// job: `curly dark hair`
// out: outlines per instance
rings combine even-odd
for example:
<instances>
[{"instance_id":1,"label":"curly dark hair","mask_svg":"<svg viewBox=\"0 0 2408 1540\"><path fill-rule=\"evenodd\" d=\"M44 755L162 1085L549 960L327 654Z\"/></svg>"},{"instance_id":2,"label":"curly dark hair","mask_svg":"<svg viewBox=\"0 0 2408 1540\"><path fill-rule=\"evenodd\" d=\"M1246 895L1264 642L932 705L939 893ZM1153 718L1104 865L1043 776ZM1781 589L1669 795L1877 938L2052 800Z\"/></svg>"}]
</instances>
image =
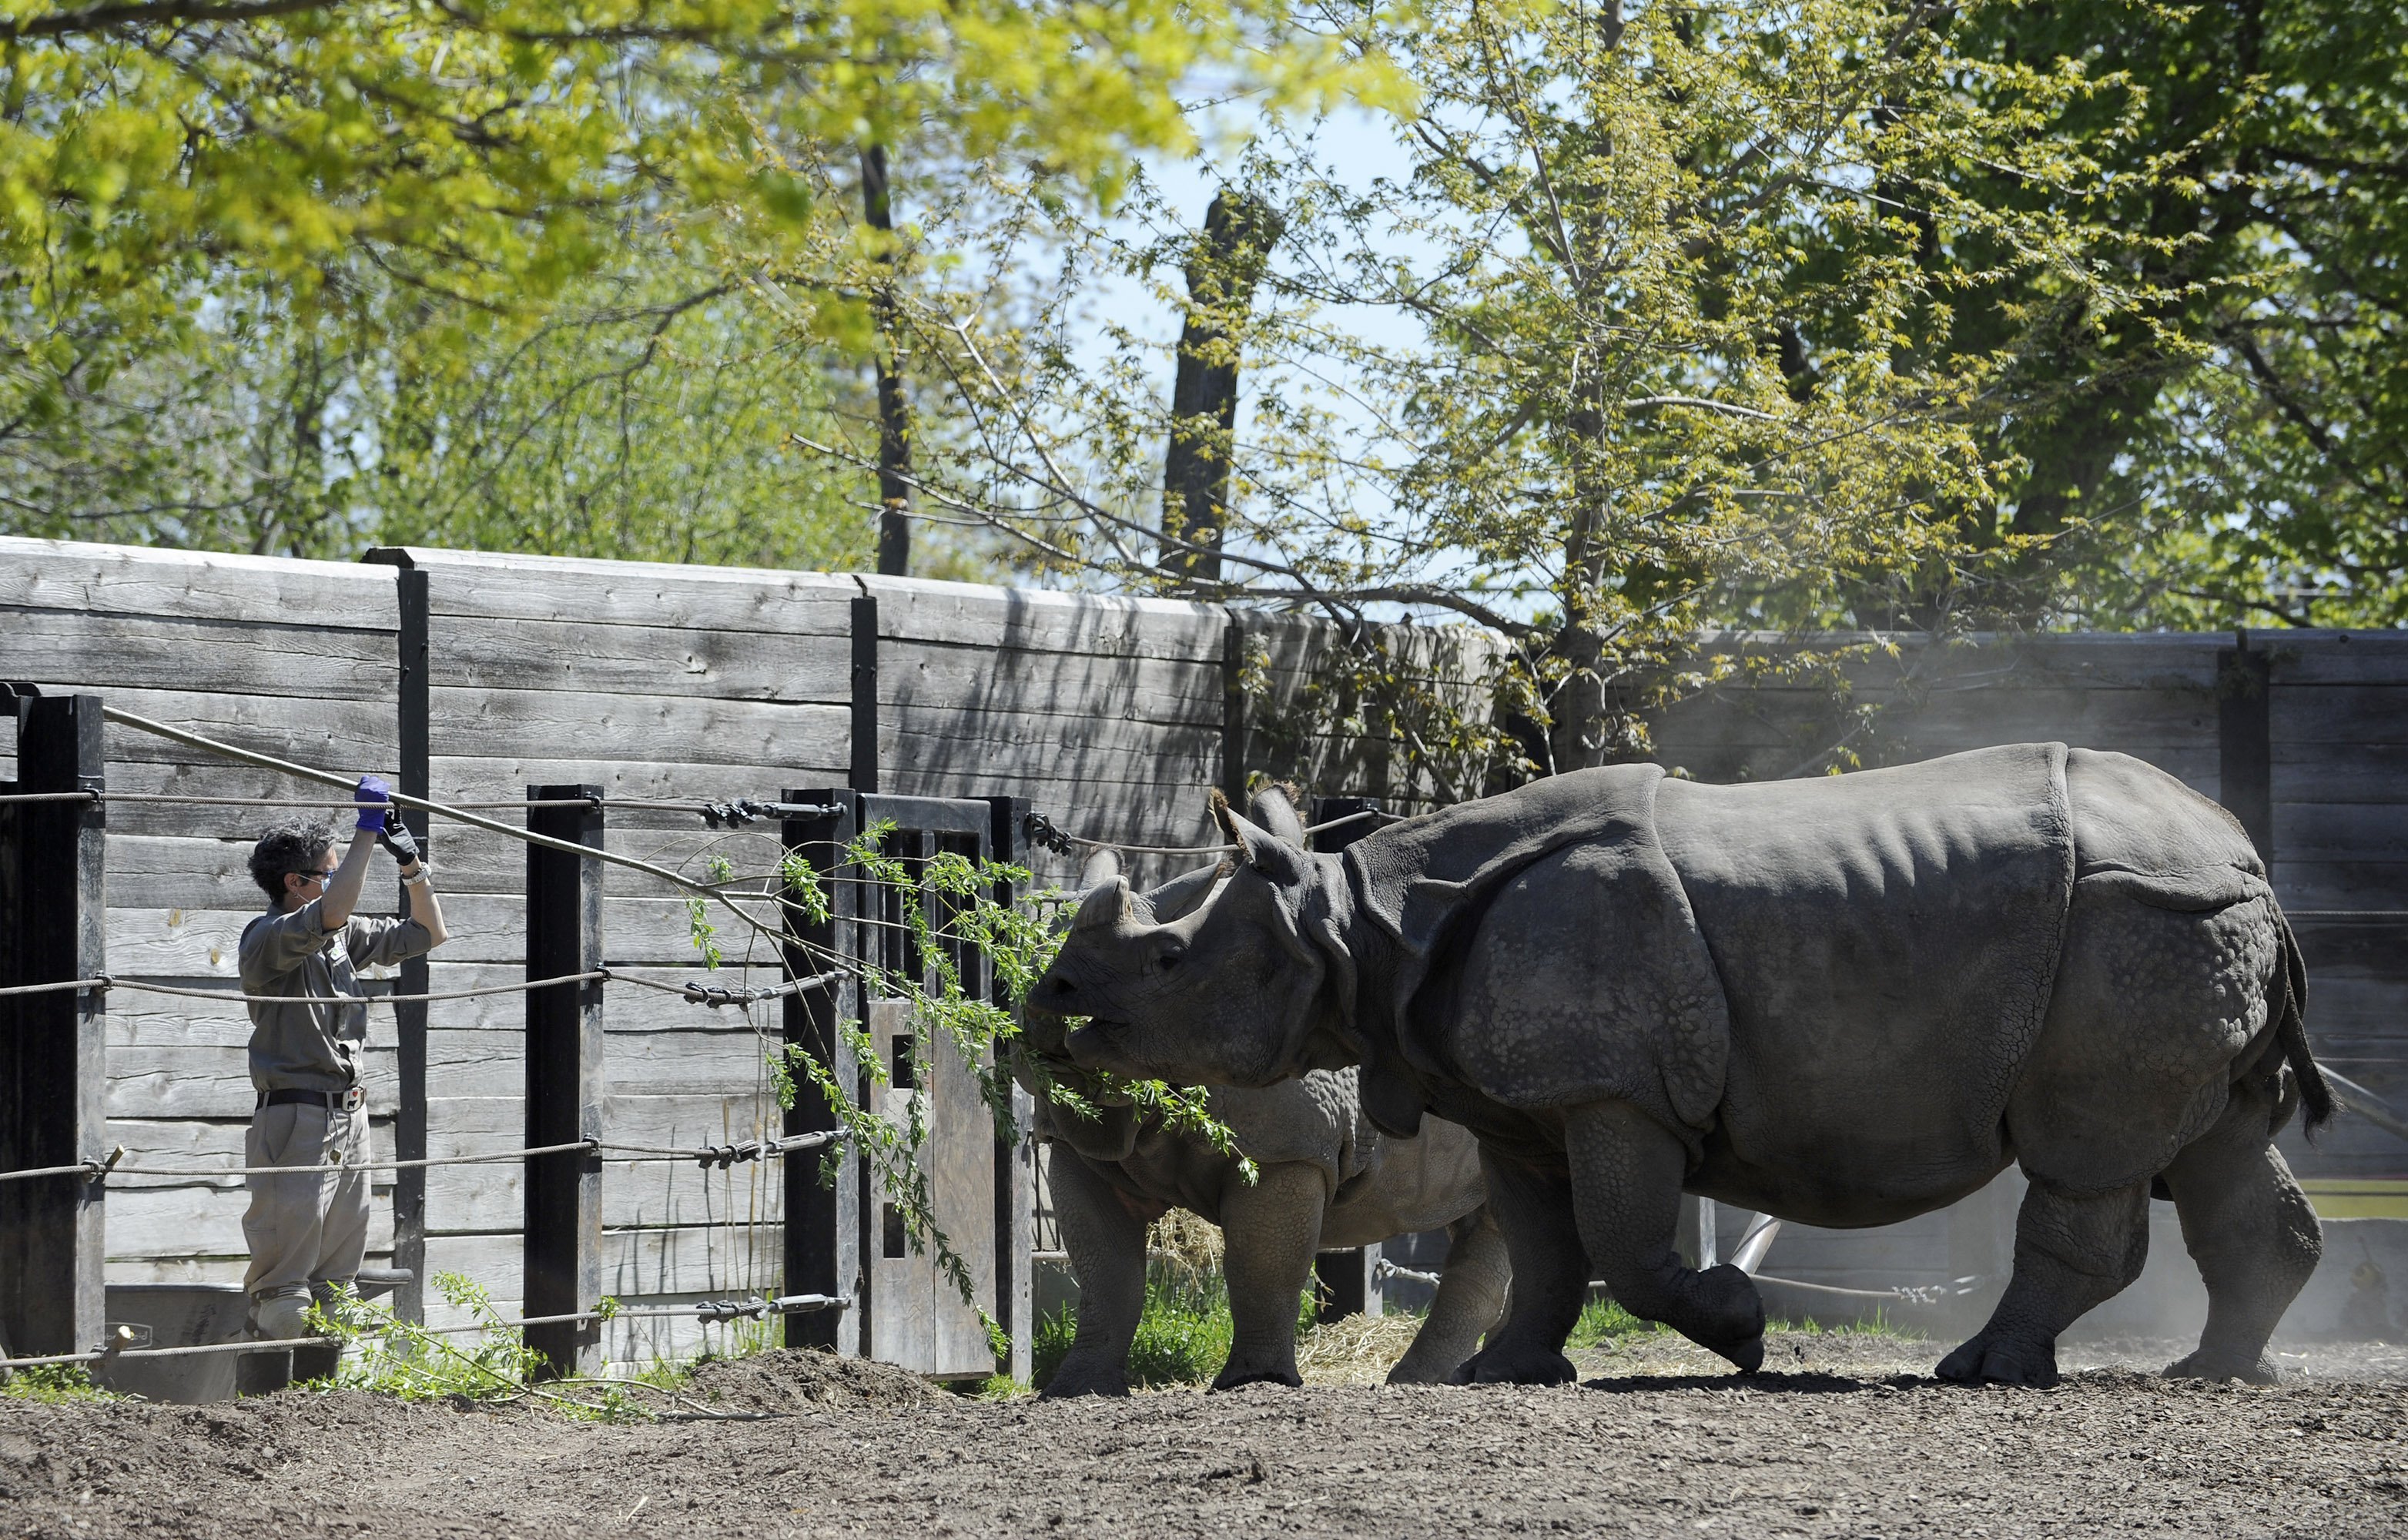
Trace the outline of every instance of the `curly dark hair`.
<instances>
[{"instance_id":1,"label":"curly dark hair","mask_svg":"<svg viewBox=\"0 0 2408 1540\"><path fill-rule=\"evenodd\" d=\"M280 905L284 895L283 877L287 873L308 872L334 845L334 837L325 826L298 818L285 820L268 829L257 842L249 860L249 872L273 904Z\"/></svg>"}]
</instances>

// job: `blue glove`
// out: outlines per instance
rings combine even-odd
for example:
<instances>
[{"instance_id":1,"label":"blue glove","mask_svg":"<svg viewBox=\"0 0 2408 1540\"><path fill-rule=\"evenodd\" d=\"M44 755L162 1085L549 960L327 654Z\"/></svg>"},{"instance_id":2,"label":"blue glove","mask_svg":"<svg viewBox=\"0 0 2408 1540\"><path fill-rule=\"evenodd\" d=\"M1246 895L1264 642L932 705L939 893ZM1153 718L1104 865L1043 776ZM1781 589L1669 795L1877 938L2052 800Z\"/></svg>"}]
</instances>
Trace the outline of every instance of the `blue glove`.
<instances>
[{"instance_id":1,"label":"blue glove","mask_svg":"<svg viewBox=\"0 0 2408 1540\"><path fill-rule=\"evenodd\" d=\"M356 803L380 805L389 802L390 791L387 783L380 777L369 775L362 777L355 789L354 799ZM386 828L387 809L381 806L364 806L358 809L357 830L383 834Z\"/></svg>"}]
</instances>

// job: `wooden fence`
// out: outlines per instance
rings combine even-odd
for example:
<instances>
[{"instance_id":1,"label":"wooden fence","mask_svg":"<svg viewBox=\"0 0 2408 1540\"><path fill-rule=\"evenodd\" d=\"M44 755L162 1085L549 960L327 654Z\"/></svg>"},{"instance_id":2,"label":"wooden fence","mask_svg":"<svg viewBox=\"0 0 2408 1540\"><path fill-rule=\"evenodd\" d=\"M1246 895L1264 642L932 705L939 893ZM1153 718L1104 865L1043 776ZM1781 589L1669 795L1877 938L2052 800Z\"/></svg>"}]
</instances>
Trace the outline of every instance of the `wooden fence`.
<instances>
[{"instance_id":1,"label":"wooden fence","mask_svg":"<svg viewBox=\"0 0 2408 1540\"><path fill-rule=\"evenodd\" d=\"M1211 840L1204 793L1257 767L1317 772L1317 789L1409 802L1375 747L1303 745L1300 767L1257 732L1231 669L1249 659L1267 681L1255 710L1306 689L1328 633L1303 621L1245 620L1211 606L876 578L392 549L350 564L0 538L0 679L103 694L109 705L296 763L394 775L396 789L444 803L514 802L537 785L594 784L609 803L609 847L701 876L716 855L752 874L775 868L778 825L709 829L690 806L824 786L925 796L1021 795L1065 830L1165 847ZM244 863L269 809L112 803L107 815L108 970L119 978L227 988L241 930L262 905ZM602 1289L630 1305L672 1305L779 1283L781 1186L773 1162L711 1172L661 1163L610 1167L604 1184ZM441 1158L517 1148L524 1134L523 1008L515 995L379 1009L366 1071L379 1154ZM238 1164L251 1103L241 1007L116 992L107 1005L108 1137L136 1164ZM607 1010L606 1114L615 1140L655 1145L723 1144L778 1132L761 1021L623 990ZM511 1163L445 1167L380 1178L371 1262L478 1278L506 1315L520 1305L524 1171ZM525 859L516 843L438 824L426 834L453 941L392 981L401 994L473 988L525 977ZM108 1206L109 1282L236 1281L243 1267L240 1179L130 1178L113 1184ZM681 897L615 866L604 875L603 932L610 962L669 977L701 971L693 922ZM114 728L106 747L110 791L247 798L311 795L288 778ZM609 1355L639 1360L696 1346L694 1322L633 1319L611 1324ZM778 960L725 933L726 967L767 982ZM1077 859L1036 849L1040 881L1071 881ZM432 1296L407 1302L441 1326L463 1319ZM0 777L14 771L11 719L0 731ZM1182 864L1160 855L1135 863L1156 875Z\"/></svg>"}]
</instances>

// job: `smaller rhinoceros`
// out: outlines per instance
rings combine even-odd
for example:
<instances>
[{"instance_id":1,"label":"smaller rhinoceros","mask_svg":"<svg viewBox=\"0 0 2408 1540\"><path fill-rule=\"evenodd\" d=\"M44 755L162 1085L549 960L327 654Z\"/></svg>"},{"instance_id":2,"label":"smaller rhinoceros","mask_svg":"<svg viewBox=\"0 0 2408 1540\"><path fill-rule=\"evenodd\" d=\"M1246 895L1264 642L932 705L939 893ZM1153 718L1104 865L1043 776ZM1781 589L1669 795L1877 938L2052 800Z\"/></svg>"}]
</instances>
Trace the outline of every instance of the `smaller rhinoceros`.
<instances>
[{"instance_id":1,"label":"smaller rhinoceros","mask_svg":"<svg viewBox=\"0 0 2408 1540\"><path fill-rule=\"evenodd\" d=\"M1056 1221L1082 1292L1075 1344L1043 1390L1046 1396L1128 1393L1127 1361L1144 1304L1148 1227L1173 1206L1221 1225L1234 1336L1229 1357L1211 1387L1217 1391L1257 1381L1298 1385L1295 1334L1299 1300L1317 1251L1371 1245L1396 1234L1445 1226L1453 1244L1428 1319L1388 1377L1391 1383L1444 1383L1499 1318L1511 1275L1502 1235L1486 1210L1477 1143L1465 1128L1430 1119L1414 1138L1380 1134L1362 1113L1354 1069L1315 1073L1259 1090L1213 1089L1209 1105L1259 1170L1254 1183L1243 1181L1239 1159L1104 1097L1063 1050L1060 1018L1029 1019L1016 1072L1039 1099L1038 1126ZM1206 901L1226 871L1205 868L1135 900L1161 920L1174 919ZM1303 834L1290 802L1274 790L1255 800L1256 819L1300 843ZM1097 1109L1093 1119L1046 1102L1045 1081L1067 1083ZM1107 855L1088 864L1087 884L1117 881L1117 865Z\"/></svg>"}]
</instances>

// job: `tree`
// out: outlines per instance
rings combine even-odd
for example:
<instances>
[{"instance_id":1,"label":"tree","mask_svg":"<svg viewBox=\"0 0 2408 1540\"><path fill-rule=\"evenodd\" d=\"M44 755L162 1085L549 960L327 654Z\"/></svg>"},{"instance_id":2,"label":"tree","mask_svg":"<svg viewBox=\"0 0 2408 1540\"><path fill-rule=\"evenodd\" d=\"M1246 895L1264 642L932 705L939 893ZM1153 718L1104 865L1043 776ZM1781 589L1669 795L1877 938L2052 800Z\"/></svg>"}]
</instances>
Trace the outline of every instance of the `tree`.
<instances>
[{"instance_id":1,"label":"tree","mask_svg":"<svg viewBox=\"0 0 2408 1540\"><path fill-rule=\"evenodd\" d=\"M947 165L1022 164L1048 196L1081 203L1111 196L1132 151L1190 142L1174 86L1217 64L1276 96L1334 90L1311 38L1283 39L1275 3L1150 0L1101 8L1039 0L849 0L801 9L760 0L140 0L93 6L22 0L0 16L0 492L12 530L79 530L319 555L358 543L388 514L413 529L459 528L466 493L501 472L481 457L510 444L509 463L538 463L534 439L594 449L593 423L495 425L493 410L537 402L471 386L605 364L624 333L646 365L716 325L703 353L802 368L788 396L826 395L829 347L866 349L856 257L910 237L864 227L833 147L894 144ZM625 490L640 459L684 492L735 486L681 453L675 433L578 470ZM719 549L718 534L643 544L645 549ZM599 398L596 379L563 397L572 418ZM721 506L710 515L729 527L762 514ZM560 533L581 520L565 510L531 523ZM463 439L440 413L458 409L474 421ZM457 486L427 479L437 466L461 469Z\"/></svg>"},{"instance_id":2,"label":"tree","mask_svg":"<svg viewBox=\"0 0 2408 1540\"><path fill-rule=\"evenodd\" d=\"M2096 89L2076 64L1977 60L1956 47L1962 21L1938 7L1858 0L1690 7L1485 1L1431 6L1375 40L1421 88L1421 110L1398 124L1411 178L1359 186L1319 164L1309 127L1268 135L1240 179L1286 221L1260 311L1230 333L1260 387L1230 448L1235 478L1216 579L1202 564L1157 558L1146 506L1153 447L1170 437L1156 356L1127 335L1110 372L1077 367L1056 339L1061 305L1007 331L932 307L920 322L930 349L943 352L979 453L922 493L1015 535L1049 562L1137 587L1318 610L1348 622L1396 611L1469 619L1514 641L1513 692L1529 726L1512 749L1529 770L1560 771L1645 750L1644 710L1741 664L1698 649L1704 628L1894 624L1919 597L2029 549L2014 532L1974 539L1957 514L2000 499L1996 395L2022 338L1970 349L1954 336L1955 306L1971 284L2014 282L2067 293L2096 317L2117 318L2160 297L2089 263L2100 233L2064 212L2094 167L2046 126ZM1967 198L1953 178L1974 162L2065 192L2038 211ZM1198 250L1184 235L1119 248L1095 232L1093 250L1143 278ZM1375 663L1395 713L1409 669Z\"/></svg>"},{"instance_id":3,"label":"tree","mask_svg":"<svg viewBox=\"0 0 2408 1540\"><path fill-rule=\"evenodd\" d=\"M1985 607L2010 618L2101 624L2400 623L2408 614L2408 303L2394 260L2408 234L2408 65L2393 14L2333 0L2239 0L2228 5L2162 6L2124 0L2097 6L1993 7L1971 18L1961 46L1992 62L2063 56L2090 71L2098 86L2063 126L2099 161L2103 174L2075 189L2026 185L1975 161L1957 170L1964 196L2078 219L2120 237L2100 242L2099 258L2157 301L2106 317L2011 274L1982 286L1960 307L1964 346L2028 338L1996 443L2023 463L1996 506L1968 512L1977 528L2047 536Z\"/></svg>"}]
</instances>

